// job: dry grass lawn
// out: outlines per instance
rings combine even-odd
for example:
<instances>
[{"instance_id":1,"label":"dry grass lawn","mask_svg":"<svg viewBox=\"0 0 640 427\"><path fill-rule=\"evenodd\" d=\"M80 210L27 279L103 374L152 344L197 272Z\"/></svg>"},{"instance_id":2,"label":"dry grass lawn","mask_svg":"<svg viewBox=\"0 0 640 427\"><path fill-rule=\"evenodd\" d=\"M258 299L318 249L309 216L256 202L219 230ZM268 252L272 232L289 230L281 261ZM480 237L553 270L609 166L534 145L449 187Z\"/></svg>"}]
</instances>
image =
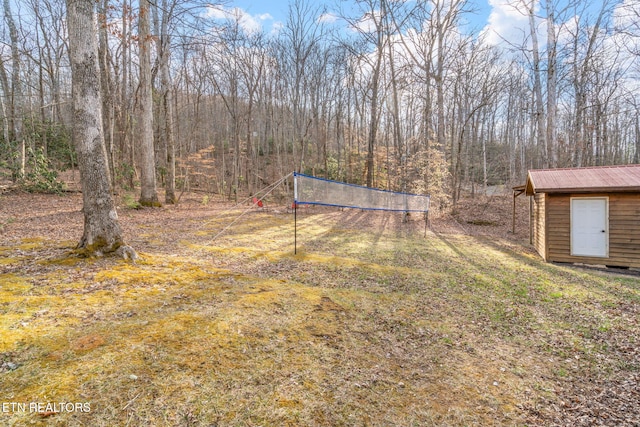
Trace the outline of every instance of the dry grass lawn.
<instances>
[{"instance_id":1,"label":"dry grass lawn","mask_svg":"<svg viewBox=\"0 0 640 427\"><path fill-rule=\"evenodd\" d=\"M640 425L638 384L640 364L639 339L640 278L543 263L522 241L430 230L425 238L422 220L402 224L394 214L308 209L298 215L298 255L293 255L293 217L283 209L250 211L217 238L213 238L242 211L227 211L212 201L195 197L175 207L141 210L119 209L127 240L143 257L135 264L115 259L79 259L68 255L82 232L81 201L79 195L49 196L12 193L0 196L0 420L1 425L116 426L406 426ZM38 410L16 406L43 403ZM72 408L59 402L84 404Z\"/></svg>"}]
</instances>

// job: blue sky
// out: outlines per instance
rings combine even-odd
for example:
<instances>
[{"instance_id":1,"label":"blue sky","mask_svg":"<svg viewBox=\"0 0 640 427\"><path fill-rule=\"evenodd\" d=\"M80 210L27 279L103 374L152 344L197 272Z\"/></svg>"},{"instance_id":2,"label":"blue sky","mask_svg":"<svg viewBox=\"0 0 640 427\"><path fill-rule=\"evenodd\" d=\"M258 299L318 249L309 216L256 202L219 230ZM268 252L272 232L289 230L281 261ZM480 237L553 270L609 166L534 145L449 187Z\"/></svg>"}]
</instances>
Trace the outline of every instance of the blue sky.
<instances>
[{"instance_id":1,"label":"blue sky","mask_svg":"<svg viewBox=\"0 0 640 427\"><path fill-rule=\"evenodd\" d=\"M246 13L246 20L249 25L260 25L263 30L269 32L285 21L288 13L289 0L271 0L267 2L258 0L232 0L225 5L225 9L238 8ZM466 17L471 21L471 25L478 30L485 27L489 21L490 14L493 8L489 3L494 3L499 4L500 0L471 0L478 12L476 15ZM330 11L334 5L340 0L330 0L325 2L321 1L317 2L317 5L326 4ZM344 4L349 2L342 2Z\"/></svg>"},{"instance_id":2,"label":"blue sky","mask_svg":"<svg viewBox=\"0 0 640 427\"><path fill-rule=\"evenodd\" d=\"M465 14L464 18L468 21L468 29L462 30L468 34L477 34L482 31L486 43L494 45L503 45L506 41L516 46L522 44L530 30L530 24L524 5L530 2L521 0L469 0L468 5L476 10L476 14ZM272 0L268 1L252 0L230 0L224 7L213 13L220 19L225 19L225 15L232 11L241 18L241 24L247 32L261 30L266 33L277 31L287 19L289 0ZM601 3L596 1L578 0L565 10L562 18L556 17L571 25L571 21L575 21L577 16L579 20L590 14L597 13L600 9ZM319 5L326 4L329 11L335 9L335 5L340 4L344 10L356 2L348 0L318 0L312 5ZM546 23L538 17L538 34L539 42L544 45L546 38ZM617 7L624 2L629 2L637 4L638 0L614 0ZM534 0L538 9L542 0ZM566 28L559 32L558 37L562 37L562 33ZM560 0L561 4L570 0Z\"/></svg>"}]
</instances>

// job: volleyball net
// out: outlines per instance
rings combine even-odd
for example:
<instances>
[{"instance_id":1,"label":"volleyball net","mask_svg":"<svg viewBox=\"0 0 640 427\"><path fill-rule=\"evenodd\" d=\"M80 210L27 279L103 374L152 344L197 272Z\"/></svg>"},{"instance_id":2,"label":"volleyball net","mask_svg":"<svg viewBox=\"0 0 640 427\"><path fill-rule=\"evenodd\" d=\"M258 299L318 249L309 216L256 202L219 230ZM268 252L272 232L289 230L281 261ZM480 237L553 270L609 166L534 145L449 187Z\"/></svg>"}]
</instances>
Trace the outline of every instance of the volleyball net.
<instances>
[{"instance_id":1,"label":"volleyball net","mask_svg":"<svg viewBox=\"0 0 640 427\"><path fill-rule=\"evenodd\" d=\"M426 195L421 195L399 192L395 192L371 188L358 185L339 182L298 173L294 173L294 202L298 205L318 205L360 209L405 212L420 212L427 213L429 209L430 197Z\"/></svg>"}]
</instances>

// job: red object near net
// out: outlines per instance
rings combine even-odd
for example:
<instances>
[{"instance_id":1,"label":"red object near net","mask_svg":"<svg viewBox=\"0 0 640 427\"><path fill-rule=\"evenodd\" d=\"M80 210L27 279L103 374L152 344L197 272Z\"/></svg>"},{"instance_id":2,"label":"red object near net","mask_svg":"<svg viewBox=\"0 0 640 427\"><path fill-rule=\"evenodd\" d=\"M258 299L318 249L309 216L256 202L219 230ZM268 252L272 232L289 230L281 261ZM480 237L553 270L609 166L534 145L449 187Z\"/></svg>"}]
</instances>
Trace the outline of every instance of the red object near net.
<instances>
[{"instance_id":1,"label":"red object near net","mask_svg":"<svg viewBox=\"0 0 640 427\"><path fill-rule=\"evenodd\" d=\"M253 204L258 206L262 208L264 206L262 200L260 200L255 197L253 197Z\"/></svg>"}]
</instances>

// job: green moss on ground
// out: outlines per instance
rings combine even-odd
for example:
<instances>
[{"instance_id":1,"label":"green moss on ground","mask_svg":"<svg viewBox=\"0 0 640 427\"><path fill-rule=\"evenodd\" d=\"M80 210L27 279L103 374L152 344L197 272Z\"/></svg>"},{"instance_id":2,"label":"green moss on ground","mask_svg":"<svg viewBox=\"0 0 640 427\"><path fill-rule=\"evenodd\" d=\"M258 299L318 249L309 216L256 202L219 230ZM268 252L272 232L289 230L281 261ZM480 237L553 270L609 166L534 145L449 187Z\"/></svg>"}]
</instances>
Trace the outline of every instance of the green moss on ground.
<instances>
[{"instance_id":1,"label":"green moss on ground","mask_svg":"<svg viewBox=\"0 0 640 427\"><path fill-rule=\"evenodd\" d=\"M14 402L90 402L89 413L59 413L43 419L36 414L17 412L0 414L1 423L27 425L522 425L540 420L544 410L561 401L559 384L568 384L586 373L593 378L611 378L638 368L637 361L618 351L634 343L639 319L631 315L640 300L640 281L636 278L606 275L545 264L525 249L466 236L405 234L340 229L332 218L303 218L305 244L298 255L291 253L291 224L274 214L258 214L214 241L201 229L187 228L181 231L182 242L144 253L137 265L115 259L88 260L53 257L41 259L37 269L0 274L0 357L2 392ZM18 245L33 244L32 251L61 246L59 242L22 241ZM163 239L163 229L148 228L145 240Z\"/></svg>"}]
</instances>

